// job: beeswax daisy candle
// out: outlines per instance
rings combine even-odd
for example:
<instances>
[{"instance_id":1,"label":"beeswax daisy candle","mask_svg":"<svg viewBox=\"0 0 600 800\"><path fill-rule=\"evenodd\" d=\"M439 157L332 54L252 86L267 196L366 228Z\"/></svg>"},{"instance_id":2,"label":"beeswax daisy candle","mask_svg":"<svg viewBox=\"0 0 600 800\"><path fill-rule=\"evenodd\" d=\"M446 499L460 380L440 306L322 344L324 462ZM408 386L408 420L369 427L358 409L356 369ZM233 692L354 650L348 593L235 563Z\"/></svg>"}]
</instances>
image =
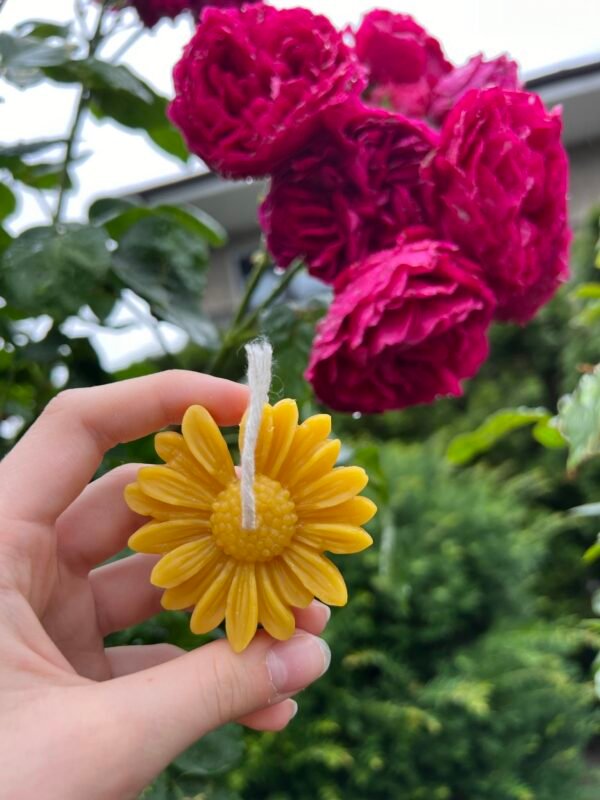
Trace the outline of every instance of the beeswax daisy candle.
<instances>
[{"instance_id":1,"label":"beeswax daisy candle","mask_svg":"<svg viewBox=\"0 0 600 800\"><path fill-rule=\"evenodd\" d=\"M191 628L195 634L207 633L226 619L226 633L234 650L240 652L249 645L260 623L271 636L283 640L292 636L296 624L291 608L308 606L314 597L330 605L343 606L347 601L347 590L340 571L323 553L352 554L367 548L373 540L361 527L375 514L376 506L368 499L359 495L369 481L362 467L336 467L341 441L329 438L332 418L325 414L314 415L299 425L297 404L291 399L264 406L256 445L254 490L256 527L250 531L242 526L241 484L222 433L206 409L193 405L184 416L181 433L163 432L156 435L156 451L166 464L141 468L136 482L126 488L125 499L132 510L152 519L130 538L129 545L135 551L163 555L151 574L152 583L165 590L161 602L165 609L192 609ZM240 427L240 450L243 445L245 422Z\"/></svg>"}]
</instances>

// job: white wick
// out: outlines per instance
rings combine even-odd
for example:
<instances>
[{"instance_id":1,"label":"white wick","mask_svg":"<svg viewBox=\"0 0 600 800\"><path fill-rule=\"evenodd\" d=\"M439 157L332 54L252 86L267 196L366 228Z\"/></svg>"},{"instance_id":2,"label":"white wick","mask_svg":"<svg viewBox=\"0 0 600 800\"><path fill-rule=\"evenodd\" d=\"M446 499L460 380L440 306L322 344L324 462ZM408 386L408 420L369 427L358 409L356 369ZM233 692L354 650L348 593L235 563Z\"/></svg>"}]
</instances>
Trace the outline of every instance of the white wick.
<instances>
[{"instance_id":1,"label":"white wick","mask_svg":"<svg viewBox=\"0 0 600 800\"><path fill-rule=\"evenodd\" d=\"M257 340L246 345L248 364L248 383L250 390L250 402L246 422L243 446L241 454L241 474L242 527L247 530L255 530L257 525L256 514L256 506L254 490L255 474L255 453L264 407L267 402L272 378L272 347L267 340Z\"/></svg>"}]
</instances>

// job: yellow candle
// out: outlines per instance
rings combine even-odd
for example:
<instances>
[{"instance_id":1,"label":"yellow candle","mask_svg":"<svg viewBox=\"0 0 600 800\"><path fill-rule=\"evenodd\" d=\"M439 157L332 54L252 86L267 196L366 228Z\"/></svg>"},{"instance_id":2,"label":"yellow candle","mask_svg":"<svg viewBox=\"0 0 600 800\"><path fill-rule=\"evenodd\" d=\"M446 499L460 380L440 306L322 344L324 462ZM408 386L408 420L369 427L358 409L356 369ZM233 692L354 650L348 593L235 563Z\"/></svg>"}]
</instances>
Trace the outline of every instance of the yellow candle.
<instances>
[{"instance_id":1,"label":"yellow candle","mask_svg":"<svg viewBox=\"0 0 600 800\"><path fill-rule=\"evenodd\" d=\"M377 508L369 499L359 496L369 479L360 467L335 467L341 445L338 439L330 439L331 417L325 414L314 415L299 425L297 403L287 398L274 405L265 405L256 450L256 477L254 485L257 523L255 530L244 530L241 521L240 482L225 440L211 415L202 406L190 406L183 419L182 433L160 432L155 439L156 451L166 464L141 468L136 482L126 488L125 499L132 510L153 519L131 536L129 546L135 551L163 555L150 576L153 584L163 589L162 606L167 609L194 608L190 622L193 633L207 633L225 620L227 636L236 653L247 648L260 623L271 636L283 640L293 635L295 625L292 607L307 607L315 596L328 605L343 606L347 601L347 590L340 571L323 553L347 554L359 552L373 543L362 527L374 514ZM240 427L240 450L244 434L244 421Z\"/></svg>"}]
</instances>

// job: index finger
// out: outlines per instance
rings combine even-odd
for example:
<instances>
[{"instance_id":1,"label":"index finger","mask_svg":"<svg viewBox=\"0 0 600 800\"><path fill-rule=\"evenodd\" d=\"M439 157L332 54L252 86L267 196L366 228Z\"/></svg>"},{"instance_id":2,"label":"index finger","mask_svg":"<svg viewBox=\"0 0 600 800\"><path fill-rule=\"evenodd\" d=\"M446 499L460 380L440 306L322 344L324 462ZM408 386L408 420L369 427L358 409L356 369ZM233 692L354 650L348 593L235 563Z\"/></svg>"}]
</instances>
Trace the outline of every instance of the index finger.
<instances>
[{"instance_id":1,"label":"index finger","mask_svg":"<svg viewBox=\"0 0 600 800\"><path fill-rule=\"evenodd\" d=\"M174 370L98 387L68 390L53 400L23 438L0 464L0 510L11 518L48 523L53 522L79 494L95 473L105 452L116 445L134 440L171 424L179 423L188 407L196 403L204 405L220 425L238 424L247 404L248 388L233 382L193 372Z\"/></svg>"}]
</instances>

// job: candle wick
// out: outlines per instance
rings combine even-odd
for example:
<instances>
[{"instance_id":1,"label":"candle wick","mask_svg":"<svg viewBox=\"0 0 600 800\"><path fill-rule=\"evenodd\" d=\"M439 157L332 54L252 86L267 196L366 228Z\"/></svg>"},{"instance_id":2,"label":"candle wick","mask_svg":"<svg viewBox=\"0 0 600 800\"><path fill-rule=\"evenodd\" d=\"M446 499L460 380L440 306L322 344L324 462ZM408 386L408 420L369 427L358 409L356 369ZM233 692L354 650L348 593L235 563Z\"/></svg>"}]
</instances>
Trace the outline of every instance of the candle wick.
<instances>
[{"instance_id":1,"label":"candle wick","mask_svg":"<svg viewBox=\"0 0 600 800\"><path fill-rule=\"evenodd\" d=\"M264 407L268 400L272 377L272 345L265 339L258 339L246 345L248 365L247 375L250 392L250 401L247 417L241 456L241 487L242 527L246 530L255 530L257 526L255 494L254 490L255 476L255 455Z\"/></svg>"}]
</instances>

